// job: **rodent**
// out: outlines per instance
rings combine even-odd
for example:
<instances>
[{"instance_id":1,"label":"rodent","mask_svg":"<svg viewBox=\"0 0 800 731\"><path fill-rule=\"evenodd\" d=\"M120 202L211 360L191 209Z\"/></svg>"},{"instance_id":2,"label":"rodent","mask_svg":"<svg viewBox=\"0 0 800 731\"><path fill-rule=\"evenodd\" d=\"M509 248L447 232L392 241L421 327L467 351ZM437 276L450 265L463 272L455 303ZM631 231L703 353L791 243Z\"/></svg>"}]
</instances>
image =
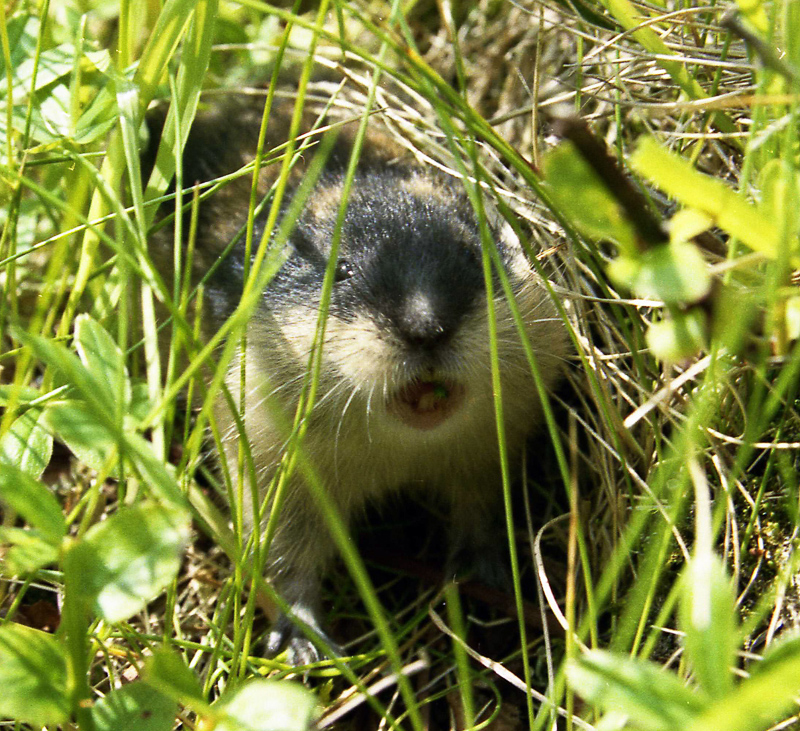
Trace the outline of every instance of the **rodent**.
<instances>
[{"instance_id":1,"label":"rodent","mask_svg":"<svg viewBox=\"0 0 800 731\"><path fill-rule=\"evenodd\" d=\"M478 221L460 180L408 160L406 154L377 128L367 135L347 207L324 344L317 401L302 447L346 521L358 516L365 504L406 487L428 489L450 505L448 572L470 571L480 580L495 584L503 570L502 494L491 374L488 320ZM317 309L346 168L352 148L354 123L340 135L290 237L291 255L265 290L247 331L245 425L262 495L280 460L287 436L282 426L293 421L318 319ZM320 604L320 581L334 553L333 542L297 469L290 481L267 561L267 575L297 615L324 635ZM230 100L197 115L184 152L184 185L233 172L254 157L262 109L258 103ZM493 213L491 232L510 280L546 388L557 382L568 346L564 326L509 226ZM494 284L506 440L512 460L519 457L527 436L541 419L537 391L510 311L496 274ZM246 221L251 183L247 174L201 204L195 248L195 279L204 274ZM207 336L217 330L236 308L242 293L245 249L242 239L205 285L204 321ZM286 646L290 662L302 665L320 658L318 650L286 616L279 617L266 643L271 654ZM231 474L236 475L238 431L228 405L221 398L215 409ZM285 141L289 116L278 107L269 122L265 151ZM234 357L225 380L238 399L240 360ZM261 195L275 177L278 164L262 171ZM302 165L292 173L284 210L303 172ZM284 412L277 420L265 403L268 397ZM255 243L261 239L264 215L256 221ZM161 248L172 250L168 234L161 234Z\"/></svg>"}]
</instances>

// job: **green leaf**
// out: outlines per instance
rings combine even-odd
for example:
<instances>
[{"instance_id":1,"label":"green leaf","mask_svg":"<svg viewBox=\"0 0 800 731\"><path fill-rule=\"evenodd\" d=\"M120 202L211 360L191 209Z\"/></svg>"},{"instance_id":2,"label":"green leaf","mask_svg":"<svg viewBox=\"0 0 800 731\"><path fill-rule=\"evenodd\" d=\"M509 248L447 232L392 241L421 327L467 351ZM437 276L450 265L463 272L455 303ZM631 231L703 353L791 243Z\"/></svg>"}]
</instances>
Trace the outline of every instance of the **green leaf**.
<instances>
[{"instance_id":1,"label":"green leaf","mask_svg":"<svg viewBox=\"0 0 800 731\"><path fill-rule=\"evenodd\" d=\"M6 406L12 401L12 395L15 403L26 403L42 396L42 393L37 389L29 387L18 387L12 384L0 385L0 406Z\"/></svg>"},{"instance_id":2,"label":"green leaf","mask_svg":"<svg viewBox=\"0 0 800 731\"><path fill-rule=\"evenodd\" d=\"M188 23L198 4L197 0L168 0L163 5L157 19L157 24L149 36L147 44L140 57L134 81L142 91L141 100L145 108L154 95L158 84L162 82L170 61L175 55L175 50L187 27Z\"/></svg>"},{"instance_id":3,"label":"green leaf","mask_svg":"<svg viewBox=\"0 0 800 731\"><path fill-rule=\"evenodd\" d=\"M145 192L145 200L152 200L166 191L175 172L176 150L183 148L196 112L202 87L196 80L203 78L207 70L215 36L219 31L218 14L218 2L199 3L192 19L190 28L183 46L177 80L177 95L170 107L163 127L154 165ZM151 225L155 209L149 208L146 212L146 225ZM180 129L177 129L176 119L180 119Z\"/></svg>"},{"instance_id":4,"label":"green leaf","mask_svg":"<svg viewBox=\"0 0 800 731\"><path fill-rule=\"evenodd\" d=\"M631 167L672 197L685 205L701 211L713 220L717 226L739 239L753 250L774 259L783 244L779 227L776 220L763 214L757 207L749 203L739 194L723 182L701 173L694 169L690 163L681 157L665 150L653 138L642 138L630 160ZM793 235L788 242L794 266L800 265L797 236Z\"/></svg>"},{"instance_id":5,"label":"green leaf","mask_svg":"<svg viewBox=\"0 0 800 731\"><path fill-rule=\"evenodd\" d=\"M38 105L32 109L30 117L30 141L44 145L57 142L61 137L52 129L52 125L47 121ZM19 133L26 129L27 121L27 107L15 104L12 111L12 129ZM5 114L0 114L0 134L7 135L7 119ZM52 112L52 108L48 111Z\"/></svg>"},{"instance_id":6,"label":"green leaf","mask_svg":"<svg viewBox=\"0 0 800 731\"><path fill-rule=\"evenodd\" d=\"M7 20L7 30L10 47L11 69L17 69L25 59L33 56L36 48L39 29L39 21L36 15L18 15ZM0 85L0 97L4 96L8 90L5 81L5 65L3 55L0 53L0 71L5 82Z\"/></svg>"},{"instance_id":7,"label":"green leaf","mask_svg":"<svg viewBox=\"0 0 800 731\"><path fill-rule=\"evenodd\" d=\"M72 353L62 344L40 336L35 336L17 328L13 332L22 342L32 348L35 354L45 363L58 371L66 383L76 388L95 412L98 420L102 420L110 426L114 423L111 416L114 412L113 401L107 396L107 389L103 388L97 377L86 368L76 355Z\"/></svg>"},{"instance_id":8,"label":"green leaf","mask_svg":"<svg viewBox=\"0 0 800 731\"><path fill-rule=\"evenodd\" d=\"M545 156L543 167L546 181L562 209L582 232L591 237L614 241L629 255L636 251L636 239L634 230L621 207L608 191L601 180L570 142L563 142Z\"/></svg>"},{"instance_id":9,"label":"green leaf","mask_svg":"<svg viewBox=\"0 0 800 731\"><path fill-rule=\"evenodd\" d=\"M67 553L64 568L69 591L79 592L93 606L96 614L110 622L125 620L143 608L145 604L169 585L176 575L190 534L190 523L187 513L160 505L148 503L121 509L109 519L92 527L81 542L73 546Z\"/></svg>"},{"instance_id":10,"label":"green leaf","mask_svg":"<svg viewBox=\"0 0 800 731\"><path fill-rule=\"evenodd\" d=\"M134 682L112 691L94 705L91 712L96 731L119 731L125 729L140 731L170 731L173 727L178 708L176 703L153 688L141 682Z\"/></svg>"},{"instance_id":11,"label":"green leaf","mask_svg":"<svg viewBox=\"0 0 800 731\"><path fill-rule=\"evenodd\" d=\"M739 10L759 33L766 35L769 31L769 16L762 0L736 0Z\"/></svg>"},{"instance_id":12,"label":"green leaf","mask_svg":"<svg viewBox=\"0 0 800 731\"><path fill-rule=\"evenodd\" d=\"M63 44L54 48L41 52L38 57L38 66L33 54L14 68L14 98L18 99L32 91L31 85L33 78L34 68L36 68L36 90L42 89L56 80L72 73L74 66L75 47L71 44Z\"/></svg>"},{"instance_id":13,"label":"green leaf","mask_svg":"<svg viewBox=\"0 0 800 731\"><path fill-rule=\"evenodd\" d=\"M683 594L679 612L680 626L685 633L684 642L686 656L700 685L710 697L719 698L727 695L733 687L733 670L739 639L736 616L734 593L721 560L712 553L708 552L694 557L690 562L684 576Z\"/></svg>"},{"instance_id":14,"label":"green leaf","mask_svg":"<svg viewBox=\"0 0 800 731\"><path fill-rule=\"evenodd\" d=\"M788 160L773 159L766 164L759 174L759 187L761 194L760 209L765 216L782 223L788 231L796 235L800 221L800 210L798 210L798 196L800 192L800 174Z\"/></svg>"},{"instance_id":15,"label":"green leaf","mask_svg":"<svg viewBox=\"0 0 800 731\"><path fill-rule=\"evenodd\" d=\"M96 95L80 115L75 126L74 143L81 145L88 144L104 136L116 123L117 116L116 111L116 98L109 88L112 85L105 85Z\"/></svg>"},{"instance_id":16,"label":"green leaf","mask_svg":"<svg viewBox=\"0 0 800 731\"><path fill-rule=\"evenodd\" d=\"M671 242L676 243L686 243L696 236L706 231L713 226L713 221L707 214L692 208L686 208L675 213L670 220L668 224L669 233Z\"/></svg>"},{"instance_id":17,"label":"green leaf","mask_svg":"<svg viewBox=\"0 0 800 731\"><path fill-rule=\"evenodd\" d=\"M108 398L114 403L121 405L123 412L131 399L131 387L123 353L108 332L96 321L86 314L76 317L75 330L75 345L81 360L86 367L106 389Z\"/></svg>"},{"instance_id":18,"label":"green leaf","mask_svg":"<svg viewBox=\"0 0 800 731\"><path fill-rule=\"evenodd\" d=\"M750 678L740 683L733 692L720 699L711 706L691 724L686 727L686 731L764 731L795 712L797 708L796 698L800 695L800 649L796 638L791 638L785 646L781 642L765 659L764 667L755 672Z\"/></svg>"},{"instance_id":19,"label":"green leaf","mask_svg":"<svg viewBox=\"0 0 800 731\"><path fill-rule=\"evenodd\" d=\"M72 121L70 115L70 90L63 83L51 88L38 105L38 111L40 119L49 134L56 138L67 136L71 132Z\"/></svg>"},{"instance_id":20,"label":"green leaf","mask_svg":"<svg viewBox=\"0 0 800 731\"><path fill-rule=\"evenodd\" d=\"M72 401L47 406L47 418L52 428L80 457L96 468L102 468L114 448L118 448L133 462L140 474L159 495L171 503L181 506L186 505L186 499L162 461L156 458L149 444L139 434L125 434L112 417L114 412L113 401L93 373L88 370L80 360L63 346L38 336L33 336L17 328L14 333L26 344L30 346L41 360L55 368L63 377L66 382L76 388L84 398L86 402Z\"/></svg>"},{"instance_id":21,"label":"green leaf","mask_svg":"<svg viewBox=\"0 0 800 731\"><path fill-rule=\"evenodd\" d=\"M170 504L180 508L188 507L188 502L185 495L181 490L171 470L171 466L165 464L163 460L156 457L150 443L138 434L128 434L125 440L126 452L142 479L155 494Z\"/></svg>"},{"instance_id":22,"label":"green leaf","mask_svg":"<svg viewBox=\"0 0 800 731\"><path fill-rule=\"evenodd\" d=\"M625 655L597 650L588 652L567 666L567 676L570 686L589 703L599 706L606 712L622 712L629 716L635 727L650 731L673 731L684 728L704 706L703 698L689 689L677 676L662 669L649 661L635 659Z\"/></svg>"},{"instance_id":23,"label":"green leaf","mask_svg":"<svg viewBox=\"0 0 800 731\"><path fill-rule=\"evenodd\" d=\"M119 477L118 461L119 457L119 446L113 435L105 425L99 420L95 410L82 401L64 401L51 404L46 408L45 417L53 432L68 446L70 450L82 463L99 472L108 469L111 476ZM115 461L109 462L116 457Z\"/></svg>"},{"instance_id":24,"label":"green leaf","mask_svg":"<svg viewBox=\"0 0 800 731\"><path fill-rule=\"evenodd\" d=\"M758 330L753 324L762 316L763 306L758 299L758 291L751 287L741 285L735 282L731 282L714 293L714 309L712 327L712 333L717 345L726 348L733 354L740 353L751 340L753 332ZM795 339L791 334L791 314L787 310L787 323L791 340Z\"/></svg>"},{"instance_id":25,"label":"green leaf","mask_svg":"<svg viewBox=\"0 0 800 731\"><path fill-rule=\"evenodd\" d=\"M671 363L676 363L695 355L706 346L707 320L705 313L701 310L695 308L687 312L675 312L672 317L650 325L645 335L647 344L655 357L661 360Z\"/></svg>"},{"instance_id":26,"label":"green leaf","mask_svg":"<svg viewBox=\"0 0 800 731\"><path fill-rule=\"evenodd\" d=\"M49 405L47 409L47 421L57 436L62 439L78 458L93 469L100 471L109 467L108 460L118 456L118 449L122 449L125 457L129 460L150 490L164 500L173 505L183 507L188 504L173 475L165 463L154 455L151 444L137 433L123 434L108 427L91 406L80 401L65 401ZM119 476L118 463L112 462L110 475Z\"/></svg>"},{"instance_id":27,"label":"green leaf","mask_svg":"<svg viewBox=\"0 0 800 731\"><path fill-rule=\"evenodd\" d=\"M149 393L148 384L142 380L132 383L131 400L126 416L134 424L138 426L147 416L152 406Z\"/></svg>"},{"instance_id":28,"label":"green leaf","mask_svg":"<svg viewBox=\"0 0 800 731\"><path fill-rule=\"evenodd\" d=\"M630 728L628 715L624 713L616 711L608 711L594 726L594 731L622 731L622 729Z\"/></svg>"},{"instance_id":29,"label":"green leaf","mask_svg":"<svg viewBox=\"0 0 800 731\"><path fill-rule=\"evenodd\" d=\"M66 534L66 524L61 507L55 497L47 487L14 465L4 465L0 471L0 499L25 519L29 525L38 529L42 538L54 545L58 544Z\"/></svg>"},{"instance_id":30,"label":"green leaf","mask_svg":"<svg viewBox=\"0 0 800 731\"><path fill-rule=\"evenodd\" d=\"M49 634L13 623L8 623L0 627L0 716L38 726L63 724L69 719L69 705L66 692L67 676L65 657L61 645Z\"/></svg>"},{"instance_id":31,"label":"green leaf","mask_svg":"<svg viewBox=\"0 0 800 731\"><path fill-rule=\"evenodd\" d=\"M711 277L705 260L693 244L676 242L669 244L654 246L636 257L621 257L611 262L608 268L608 274L617 283L629 289L641 297L658 299L668 303L693 303L701 299L709 292L711 285Z\"/></svg>"},{"instance_id":32,"label":"green leaf","mask_svg":"<svg viewBox=\"0 0 800 731\"><path fill-rule=\"evenodd\" d=\"M65 43L42 52L38 56L38 66L33 48L25 60L21 59L17 64L12 64L14 70L13 77L14 81L13 96L15 100L24 98L32 91L33 73L36 65L36 92L43 89L59 79L65 78L71 75L75 68L76 47L70 43ZM96 69L101 72L107 71L111 65L111 58L107 49L85 52L79 60L84 67ZM0 96L5 94L7 87L4 83L0 88L3 92Z\"/></svg>"},{"instance_id":33,"label":"green leaf","mask_svg":"<svg viewBox=\"0 0 800 731\"><path fill-rule=\"evenodd\" d=\"M32 477L38 479L49 463L52 453L53 439L51 434L45 426L42 409L30 409L14 421L6 434L0 440L0 463L14 465Z\"/></svg>"},{"instance_id":34,"label":"green leaf","mask_svg":"<svg viewBox=\"0 0 800 731\"><path fill-rule=\"evenodd\" d=\"M43 567L57 562L59 555L59 549L51 543L41 538L37 531L28 529L9 527L0 527L0 542L12 544L4 558L3 573L13 576L22 576L31 574Z\"/></svg>"},{"instance_id":35,"label":"green leaf","mask_svg":"<svg viewBox=\"0 0 800 731\"><path fill-rule=\"evenodd\" d=\"M208 707L201 687L197 678L191 669L187 666L182 657L175 652L165 647L160 647L155 650L152 657L148 658L144 669L143 676L144 681L154 686L162 693L185 705L190 707L197 712L207 711Z\"/></svg>"},{"instance_id":36,"label":"green leaf","mask_svg":"<svg viewBox=\"0 0 800 731\"><path fill-rule=\"evenodd\" d=\"M793 661L800 657L800 635L793 633L781 638L768 647L760 661L753 661L748 667L752 678L762 673L770 672L775 668L781 667L783 663Z\"/></svg>"},{"instance_id":37,"label":"green leaf","mask_svg":"<svg viewBox=\"0 0 800 731\"><path fill-rule=\"evenodd\" d=\"M236 689L233 694L225 696L214 708L224 713L214 727L215 731L307 731L311 726L316 714L316 698L310 691L298 684L286 681L254 680Z\"/></svg>"}]
</instances>

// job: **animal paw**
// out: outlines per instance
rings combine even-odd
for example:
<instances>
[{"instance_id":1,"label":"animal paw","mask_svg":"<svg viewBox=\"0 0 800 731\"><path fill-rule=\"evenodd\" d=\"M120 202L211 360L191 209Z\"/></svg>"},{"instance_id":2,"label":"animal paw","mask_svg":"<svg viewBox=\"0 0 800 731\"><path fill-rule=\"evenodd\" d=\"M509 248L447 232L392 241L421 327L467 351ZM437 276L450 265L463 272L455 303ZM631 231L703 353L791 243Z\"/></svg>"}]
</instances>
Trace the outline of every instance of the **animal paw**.
<instances>
[{"instance_id":1,"label":"animal paw","mask_svg":"<svg viewBox=\"0 0 800 731\"><path fill-rule=\"evenodd\" d=\"M267 637L266 650L268 656L274 656L285 649L287 654L287 664L297 667L312 664L333 657L341 657L344 653L342 648L323 631L317 621L308 621L307 617L302 617L306 623L313 629L322 641L320 644L306 636L301 628L291 621L287 616L282 614L278 619ZM321 648L323 643L330 650L330 654Z\"/></svg>"}]
</instances>

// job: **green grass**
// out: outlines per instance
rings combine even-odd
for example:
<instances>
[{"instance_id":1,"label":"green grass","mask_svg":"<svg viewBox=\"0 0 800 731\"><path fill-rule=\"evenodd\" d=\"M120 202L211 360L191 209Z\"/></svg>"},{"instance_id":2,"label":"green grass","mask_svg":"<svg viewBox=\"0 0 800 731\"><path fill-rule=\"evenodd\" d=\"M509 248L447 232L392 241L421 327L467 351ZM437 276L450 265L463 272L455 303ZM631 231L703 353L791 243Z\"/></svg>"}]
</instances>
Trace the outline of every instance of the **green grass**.
<instances>
[{"instance_id":1,"label":"green grass","mask_svg":"<svg viewBox=\"0 0 800 731\"><path fill-rule=\"evenodd\" d=\"M3 72L0 88L0 498L3 504L0 557L0 714L24 728L276 728L254 714L300 729L315 712L341 725L484 728L490 720L534 728L573 727L722 730L788 728L800 687L800 649L790 635L797 603L799 302L798 296L800 5L789 0L753 4L730 18L715 6L591 1L569 4L324 2L310 8L209 1L98 2L18 4L0 17ZM197 338L201 309L187 277L170 283L147 252L156 211L190 206L214 189L165 196L171 177L182 180L178 151L198 107L221 89L258 83L305 106L330 103L354 117L367 108L425 160L479 180L548 276L575 347L565 386L550 396L546 425L524 478L503 465L515 578L511 618L495 609L486 628L483 604L435 581L359 556L333 510L325 511L343 556L326 599L334 622L353 638L354 659L307 669L309 693L298 689L298 672L259 653L266 625L256 605L259 592L281 603L257 572L262 546L249 559L240 510L233 509L231 531L214 491L241 505L249 457L244 444L238 474L221 474L210 465L215 428L211 406L271 269L255 265L236 315L210 344ZM154 177L144 186L139 163L142 114L155 99L172 101ZM354 76L333 102L317 71L344 59ZM522 620L538 599L532 576L541 578L548 633ZM282 165L274 195L280 199L298 149L264 151ZM572 112L581 115L592 135L561 123L564 140L554 139L550 123ZM273 255L253 237L252 220L242 234L259 258ZM314 363L297 421L315 401ZM284 469L297 469L294 437ZM314 163L295 206L311 191ZM311 475L309 482L324 506L325 493ZM181 216L155 224L182 227ZM477 211L485 202L470 186Z\"/></svg>"}]
</instances>

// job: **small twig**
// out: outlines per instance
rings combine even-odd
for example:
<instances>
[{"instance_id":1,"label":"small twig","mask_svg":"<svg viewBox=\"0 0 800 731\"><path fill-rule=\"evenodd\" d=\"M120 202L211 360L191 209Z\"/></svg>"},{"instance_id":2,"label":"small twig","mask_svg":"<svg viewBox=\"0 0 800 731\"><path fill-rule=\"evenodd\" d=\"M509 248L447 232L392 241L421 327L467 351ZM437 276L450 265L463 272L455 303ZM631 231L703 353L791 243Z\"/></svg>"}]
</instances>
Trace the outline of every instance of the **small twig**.
<instances>
[{"instance_id":1,"label":"small twig","mask_svg":"<svg viewBox=\"0 0 800 731\"><path fill-rule=\"evenodd\" d=\"M695 363L679 376L671 380L644 403L626 417L623 423L625 429L630 430L652 410L668 399L686 383L692 380L705 370L712 362L711 356L706 356Z\"/></svg>"}]
</instances>

